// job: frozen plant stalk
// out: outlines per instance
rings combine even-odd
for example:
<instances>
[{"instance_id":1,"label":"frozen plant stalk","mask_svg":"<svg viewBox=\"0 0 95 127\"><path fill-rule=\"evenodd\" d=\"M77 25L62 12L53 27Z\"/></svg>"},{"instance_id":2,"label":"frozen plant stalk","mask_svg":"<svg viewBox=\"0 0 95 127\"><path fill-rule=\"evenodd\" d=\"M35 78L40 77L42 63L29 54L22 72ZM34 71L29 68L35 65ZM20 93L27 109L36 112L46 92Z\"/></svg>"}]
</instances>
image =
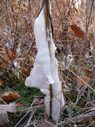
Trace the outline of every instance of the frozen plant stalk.
<instances>
[{"instance_id":1,"label":"frozen plant stalk","mask_svg":"<svg viewBox=\"0 0 95 127\"><path fill-rule=\"evenodd\" d=\"M45 2L38 16L35 20L34 27L34 32L36 43L37 48L38 52L35 60L34 67L30 73L30 76L26 78L25 85L31 87L39 88L46 96L45 97L45 102L46 112L48 115L49 116L51 115L54 121L57 121L60 117L60 111L61 107L63 107L65 102L63 96L62 90L61 83L59 79L58 72L58 62L56 58L55 57L55 52L56 48L54 43L53 40L52 36L52 32L50 32L49 27L46 23L47 23L47 19L49 22L49 18L50 17L46 18L47 8L47 2ZM50 115L50 83L52 86L52 92L53 96L52 101L52 112Z\"/></svg>"}]
</instances>

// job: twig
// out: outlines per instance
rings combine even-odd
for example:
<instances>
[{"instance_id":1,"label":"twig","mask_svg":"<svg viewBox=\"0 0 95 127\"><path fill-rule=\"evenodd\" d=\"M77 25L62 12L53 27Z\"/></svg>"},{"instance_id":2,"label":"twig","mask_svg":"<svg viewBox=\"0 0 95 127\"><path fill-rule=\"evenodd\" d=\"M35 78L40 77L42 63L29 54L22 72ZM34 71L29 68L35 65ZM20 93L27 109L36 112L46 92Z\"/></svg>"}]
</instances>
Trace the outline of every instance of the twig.
<instances>
[{"instance_id":1,"label":"twig","mask_svg":"<svg viewBox=\"0 0 95 127\"><path fill-rule=\"evenodd\" d=\"M84 114L84 113L81 114L74 117L69 118L65 118L63 122L62 120L58 125L66 126L67 125L70 123L72 123L80 122L86 118L91 117L95 117L95 111L91 112L89 112ZM73 121L74 122L72 122L72 121Z\"/></svg>"},{"instance_id":2,"label":"twig","mask_svg":"<svg viewBox=\"0 0 95 127\"><path fill-rule=\"evenodd\" d=\"M29 125L31 122L31 120L33 116L34 112L32 112L30 117L26 125L26 126L30 126Z\"/></svg>"},{"instance_id":3,"label":"twig","mask_svg":"<svg viewBox=\"0 0 95 127\"><path fill-rule=\"evenodd\" d=\"M88 21L86 25L86 35L88 31L88 28L89 28L89 23L90 23L91 13L92 13L93 5L94 5L94 0L92 0L92 3L91 3L90 13L88 18ZM86 13L88 13L86 12ZM87 8L87 7L86 7ZM87 15L87 14L86 15Z\"/></svg>"},{"instance_id":4,"label":"twig","mask_svg":"<svg viewBox=\"0 0 95 127\"><path fill-rule=\"evenodd\" d=\"M32 107L36 100L33 101L33 102L26 113L15 126L16 127L20 124L20 123L27 115L30 111Z\"/></svg>"},{"instance_id":5,"label":"twig","mask_svg":"<svg viewBox=\"0 0 95 127\"><path fill-rule=\"evenodd\" d=\"M24 126L25 127L34 127L33 123L29 124Z\"/></svg>"},{"instance_id":6,"label":"twig","mask_svg":"<svg viewBox=\"0 0 95 127\"><path fill-rule=\"evenodd\" d=\"M7 104L1 97L0 99L3 103L7 105Z\"/></svg>"},{"instance_id":7,"label":"twig","mask_svg":"<svg viewBox=\"0 0 95 127\"><path fill-rule=\"evenodd\" d=\"M50 120L52 117L52 103L53 95L52 84L50 84Z\"/></svg>"},{"instance_id":8,"label":"twig","mask_svg":"<svg viewBox=\"0 0 95 127\"><path fill-rule=\"evenodd\" d=\"M34 36L33 36L31 44L25 56L25 58L26 58L34 44L34 40L35 40Z\"/></svg>"},{"instance_id":9,"label":"twig","mask_svg":"<svg viewBox=\"0 0 95 127\"><path fill-rule=\"evenodd\" d=\"M86 127L92 127L90 126L95 127L94 124L95 126L95 121L93 121Z\"/></svg>"},{"instance_id":10,"label":"twig","mask_svg":"<svg viewBox=\"0 0 95 127\"><path fill-rule=\"evenodd\" d=\"M45 122L51 126L54 127L55 127L57 126L53 124L45 119Z\"/></svg>"}]
</instances>

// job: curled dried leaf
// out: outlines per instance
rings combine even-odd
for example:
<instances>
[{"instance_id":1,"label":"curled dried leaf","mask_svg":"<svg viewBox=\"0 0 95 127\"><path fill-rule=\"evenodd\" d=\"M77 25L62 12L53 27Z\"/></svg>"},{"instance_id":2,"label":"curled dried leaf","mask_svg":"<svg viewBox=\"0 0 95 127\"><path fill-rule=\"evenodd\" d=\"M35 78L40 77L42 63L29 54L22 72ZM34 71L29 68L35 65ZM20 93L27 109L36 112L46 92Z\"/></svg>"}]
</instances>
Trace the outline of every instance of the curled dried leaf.
<instances>
[{"instance_id":1,"label":"curled dried leaf","mask_svg":"<svg viewBox=\"0 0 95 127\"><path fill-rule=\"evenodd\" d=\"M72 29L76 37L83 39L85 35L85 34L81 28L75 24L73 24L72 26L71 24L71 29Z\"/></svg>"},{"instance_id":2,"label":"curled dried leaf","mask_svg":"<svg viewBox=\"0 0 95 127\"><path fill-rule=\"evenodd\" d=\"M9 91L10 92L6 92L2 97L3 100L8 103L16 100L20 98L21 97L18 93Z\"/></svg>"}]
</instances>

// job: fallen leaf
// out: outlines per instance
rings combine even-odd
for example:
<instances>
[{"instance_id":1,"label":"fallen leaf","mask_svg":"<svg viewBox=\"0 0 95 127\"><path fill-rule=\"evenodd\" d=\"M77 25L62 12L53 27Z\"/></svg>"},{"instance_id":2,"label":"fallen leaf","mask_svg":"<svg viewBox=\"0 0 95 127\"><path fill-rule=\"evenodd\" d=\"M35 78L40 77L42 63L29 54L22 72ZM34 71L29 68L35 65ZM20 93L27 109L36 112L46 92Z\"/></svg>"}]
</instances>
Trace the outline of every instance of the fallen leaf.
<instances>
[{"instance_id":1,"label":"fallen leaf","mask_svg":"<svg viewBox=\"0 0 95 127\"><path fill-rule=\"evenodd\" d=\"M72 29L76 37L78 37L82 39L83 39L85 34L81 28L75 24L73 24L72 26L71 24L71 29Z\"/></svg>"},{"instance_id":2,"label":"fallen leaf","mask_svg":"<svg viewBox=\"0 0 95 127\"><path fill-rule=\"evenodd\" d=\"M17 93L9 91L10 92L6 92L2 97L3 100L8 103L16 100L20 98L21 96Z\"/></svg>"}]
</instances>

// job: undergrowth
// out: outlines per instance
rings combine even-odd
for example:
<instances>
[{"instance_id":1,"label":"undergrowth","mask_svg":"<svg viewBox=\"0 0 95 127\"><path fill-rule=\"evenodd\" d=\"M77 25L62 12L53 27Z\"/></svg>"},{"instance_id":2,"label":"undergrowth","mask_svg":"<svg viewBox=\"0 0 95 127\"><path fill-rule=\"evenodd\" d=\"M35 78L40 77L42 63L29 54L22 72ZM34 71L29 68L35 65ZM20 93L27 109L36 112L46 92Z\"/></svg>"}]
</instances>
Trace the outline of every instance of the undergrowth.
<instances>
[{"instance_id":1,"label":"undergrowth","mask_svg":"<svg viewBox=\"0 0 95 127\"><path fill-rule=\"evenodd\" d=\"M14 91L18 93L18 94L22 97L13 102L14 103L19 104L22 106L17 108L17 112L15 113L8 113L9 119L9 123L5 124L5 126L3 127L11 127L15 126L18 121L23 117L27 110L31 105L33 101L36 97L42 96L44 95L40 92L41 91L35 88L28 88L25 86L24 79L18 80L15 76L11 75L10 76L6 76L8 77L6 78L4 83L1 89L1 91L5 92L8 91ZM38 112L39 114L39 111Z\"/></svg>"},{"instance_id":2,"label":"undergrowth","mask_svg":"<svg viewBox=\"0 0 95 127\"><path fill-rule=\"evenodd\" d=\"M81 125L81 127L85 127L92 123L95 119L95 116L94 118L93 114L89 116L88 114L91 112L92 112L94 103L95 103L95 93L93 93L93 91L89 90L91 89L87 87L86 89L80 88L79 92L76 87L73 90L73 88L68 91L64 91L65 98L66 102L64 109L61 113L61 118L58 123L59 123L60 127L74 127L74 124ZM12 78L8 78L5 83L5 86L2 87L3 91L5 91L7 86L7 89L12 90L19 93L21 97L21 98L15 101L15 103L19 103L23 105L23 106L17 109L19 111L15 113L8 113L9 117L9 123L5 124L5 126L3 127L12 127L16 125L21 118L25 115L26 111L25 109L29 108L35 98L38 97L43 96L43 94L38 89L34 88L27 88L24 83L24 79L19 81L14 77ZM41 117L42 119L43 117L44 111L43 107L42 109L40 108L35 111L35 117L36 119ZM93 80L92 84L93 88L95 86L95 82ZM13 84L15 85L12 85ZM82 117L83 116L85 117Z\"/></svg>"}]
</instances>

